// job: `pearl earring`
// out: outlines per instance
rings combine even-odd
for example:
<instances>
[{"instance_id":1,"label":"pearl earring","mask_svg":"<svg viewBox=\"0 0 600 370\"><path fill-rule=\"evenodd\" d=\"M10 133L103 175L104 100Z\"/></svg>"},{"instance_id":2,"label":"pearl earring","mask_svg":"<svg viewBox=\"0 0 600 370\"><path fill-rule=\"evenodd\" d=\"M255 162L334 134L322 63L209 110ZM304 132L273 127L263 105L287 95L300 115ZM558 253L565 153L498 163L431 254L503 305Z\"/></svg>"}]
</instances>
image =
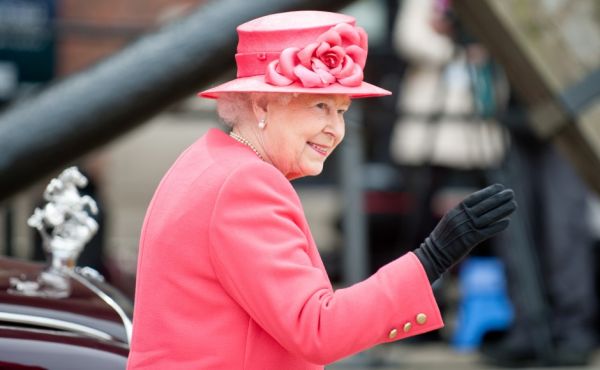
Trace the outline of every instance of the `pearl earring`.
<instances>
[{"instance_id":1,"label":"pearl earring","mask_svg":"<svg viewBox=\"0 0 600 370\"><path fill-rule=\"evenodd\" d=\"M264 129L266 127L266 123L264 118L263 118L258 122L258 126L260 129Z\"/></svg>"}]
</instances>

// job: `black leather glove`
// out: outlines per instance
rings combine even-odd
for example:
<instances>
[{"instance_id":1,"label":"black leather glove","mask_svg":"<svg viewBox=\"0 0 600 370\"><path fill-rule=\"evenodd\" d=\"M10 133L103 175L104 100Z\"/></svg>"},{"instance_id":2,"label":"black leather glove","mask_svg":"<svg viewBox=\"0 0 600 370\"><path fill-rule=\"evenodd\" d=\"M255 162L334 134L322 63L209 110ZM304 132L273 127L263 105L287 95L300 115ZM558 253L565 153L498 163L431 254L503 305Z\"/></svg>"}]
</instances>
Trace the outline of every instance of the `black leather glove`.
<instances>
[{"instance_id":1,"label":"black leather glove","mask_svg":"<svg viewBox=\"0 0 600 370\"><path fill-rule=\"evenodd\" d=\"M505 229L509 223L508 217L516 208L513 191L500 184L494 184L469 195L461 203L444 215L432 232L414 252L420 260L424 267L430 282L435 281L438 277L468 254L476 245Z\"/></svg>"}]
</instances>

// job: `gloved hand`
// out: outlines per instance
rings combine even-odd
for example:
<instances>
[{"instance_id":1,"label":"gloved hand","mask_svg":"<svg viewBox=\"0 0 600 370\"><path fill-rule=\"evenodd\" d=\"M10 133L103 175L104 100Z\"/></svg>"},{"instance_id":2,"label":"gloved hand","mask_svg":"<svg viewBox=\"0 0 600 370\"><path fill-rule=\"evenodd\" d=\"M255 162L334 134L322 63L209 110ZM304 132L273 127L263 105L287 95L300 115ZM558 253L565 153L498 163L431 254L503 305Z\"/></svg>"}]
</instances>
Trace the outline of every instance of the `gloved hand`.
<instances>
[{"instance_id":1,"label":"gloved hand","mask_svg":"<svg viewBox=\"0 0 600 370\"><path fill-rule=\"evenodd\" d=\"M438 277L468 254L476 245L505 229L509 223L508 217L516 208L513 191L500 184L494 184L469 195L461 203L444 215L432 232L414 252L423 265L430 282L435 281Z\"/></svg>"}]
</instances>

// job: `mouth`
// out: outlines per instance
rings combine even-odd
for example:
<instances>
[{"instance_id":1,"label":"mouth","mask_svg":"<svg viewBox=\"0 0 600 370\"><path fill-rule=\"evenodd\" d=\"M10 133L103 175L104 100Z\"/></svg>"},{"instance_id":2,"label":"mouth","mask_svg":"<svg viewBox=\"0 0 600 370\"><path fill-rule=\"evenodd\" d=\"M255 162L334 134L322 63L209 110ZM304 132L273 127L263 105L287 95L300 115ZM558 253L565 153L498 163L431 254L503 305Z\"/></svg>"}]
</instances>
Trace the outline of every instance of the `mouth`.
<instances>
[{"instance_id":1,"label":"mouth","mask_svg":"<svg viewBox=\"0 0 600 370\"><path fill-rule=\"evenodd\" d=\"M327 156L329 152L330 148L326 146L322 146L311 142L308 142L308 145L319 154L323 156Z\"/></svg>"}]
</instances>

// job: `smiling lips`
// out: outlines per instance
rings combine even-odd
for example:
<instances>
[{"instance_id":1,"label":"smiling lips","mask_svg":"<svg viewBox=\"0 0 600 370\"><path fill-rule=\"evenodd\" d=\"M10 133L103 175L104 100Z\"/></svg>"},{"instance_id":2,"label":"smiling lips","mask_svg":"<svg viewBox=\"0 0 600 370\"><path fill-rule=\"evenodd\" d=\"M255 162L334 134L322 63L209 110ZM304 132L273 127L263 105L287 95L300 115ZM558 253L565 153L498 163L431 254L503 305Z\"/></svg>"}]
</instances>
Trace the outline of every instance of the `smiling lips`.
<instances>
[{"instance_id":1,"label":"smiling lips","mask_svg":"<svg viewBox=\"0 0 600 370\"><path fill-rule=\"evenodd\" d=\"M327 156L328 155L329 147L318 145L314 143L310 142L308 142L309 146L315 150L318 153L323 156Z\"/></svg>"}]
</instances>

